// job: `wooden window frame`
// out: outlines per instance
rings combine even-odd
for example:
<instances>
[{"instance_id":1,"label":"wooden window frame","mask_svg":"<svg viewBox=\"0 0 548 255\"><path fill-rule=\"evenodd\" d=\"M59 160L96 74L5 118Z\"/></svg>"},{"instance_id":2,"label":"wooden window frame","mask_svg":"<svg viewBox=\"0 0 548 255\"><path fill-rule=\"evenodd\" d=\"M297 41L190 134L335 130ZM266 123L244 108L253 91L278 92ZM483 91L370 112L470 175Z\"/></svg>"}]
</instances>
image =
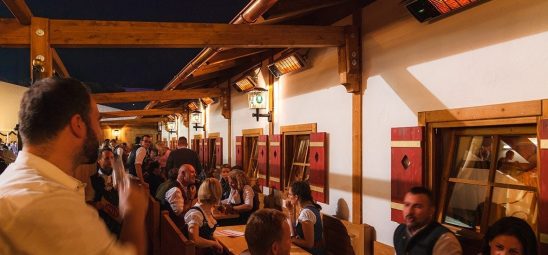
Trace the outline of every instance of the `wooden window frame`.
<instances>
[{"instance_id":1,"label":"wooden window frame","mask_svg":"<svg viewBox=\"0 0 548 255\"><path fill-rule=\"evenodd\" d=\"M287 155L287 136L305 135L309 135L317 132L317 123L306 123L304 124L298 124L292 125L280 126L280 131L282 143L282 161L280 177L281 181L281 185L284 190L288 189L285 184L286 182L285 178L287 165L285 158Z\"/></svg>"},{"instance_id":2,"label":"wooden window frame","mask_svg":"<svg viewBox=\"0 0 548 255\"><path fill-rule=\"evenodd\" d=\"M253 137L258 137L263 134L264 131L263 128L255 128L253 129L243 129L242 132L242 153L243 161L242 170L247 173L247 167L249 163L249 157L246 155L249 153L247 147L248 147L247 140L246 138Z\"/></svg>"},{"instance_id":3,"label":"wooden window frame","mask_svg":"<svg viewBox=\"0 0 548 255\"><path fill-rule=\"evenodd\" d=\"M216 132L214 133L208 133L207 137L210 138L219 138L220 136L220 132Z\"/></svg>"},{"instance_id":4,"label":"wooden window frame","mask_svg":"<svg viewBox=\"0 0 548 255\"><path fill-rule=\"evenodd\" d=\"M436 188L436 182L444 181L443 176L436 176L435 172L444 175L450 173L444 169L436 169L434 142L434 137L437 128L479 128L487 126L501 126L510 127L516 125L521 125L532 124L536 126L541 118L548 118L548 98L541 100L535 100L482 106L462 108L419 112L418 117L419 126L424 126L426 129L426 142L424 178L426 186L432 189ZM440 185L440 189L438 201L438 210L436 216L439 222L442 222L447 199L447 185ZM451 144L449 154L453 153L455 148L454 144ZM451 229L456 230L461 228L451 226ZM482 217L482 221L487 220Z\"/></svg>"}]
</instances>

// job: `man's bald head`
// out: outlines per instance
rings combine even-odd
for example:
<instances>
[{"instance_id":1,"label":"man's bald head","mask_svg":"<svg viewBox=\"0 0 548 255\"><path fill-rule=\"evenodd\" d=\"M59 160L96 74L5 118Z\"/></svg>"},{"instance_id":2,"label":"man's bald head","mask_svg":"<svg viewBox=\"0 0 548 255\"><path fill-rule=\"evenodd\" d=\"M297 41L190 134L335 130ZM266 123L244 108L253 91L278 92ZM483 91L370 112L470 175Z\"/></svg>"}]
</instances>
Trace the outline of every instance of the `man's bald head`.
<instances>
[{"instance_id":1,"label":"man's bald head","mask_svg":"<svg viewBox=\"0 0 548 255\"><path fill-rule=\"evenodd\" d=\"M181 184L186 185L194 184L196 180L196 173L195 169L192 165L188 164L183 164L179 169L177 179Z\"/></svg>"}]
</instances>

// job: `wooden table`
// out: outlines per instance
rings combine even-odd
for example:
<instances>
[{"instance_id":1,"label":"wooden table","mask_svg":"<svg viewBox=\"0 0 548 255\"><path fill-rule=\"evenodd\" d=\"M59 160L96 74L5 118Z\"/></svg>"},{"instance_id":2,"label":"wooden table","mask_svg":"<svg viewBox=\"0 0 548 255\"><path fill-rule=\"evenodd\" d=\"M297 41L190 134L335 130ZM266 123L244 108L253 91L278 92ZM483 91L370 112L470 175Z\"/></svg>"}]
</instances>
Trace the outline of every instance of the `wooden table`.
<instances>
[{"instance_id":1,"label":"wooden table","mask_svg":"<svg viewBox=\"0 0 548 255\"><path fill-rule=\"evenodd\" d=\"M243 251L247 250L247 244L244 236L234 237L224 236L217 233L217 231L214 234L214 236L225 248L229 250L230 254L237 255L241 254ZM218 227L217 230L229 230L242 232L245 232L245 225L238 225L234 226L230 226ZM310 253L299 247L293 244L292 243L290 254L305 255L310 255Z\"/></svg>"}]
</instances>

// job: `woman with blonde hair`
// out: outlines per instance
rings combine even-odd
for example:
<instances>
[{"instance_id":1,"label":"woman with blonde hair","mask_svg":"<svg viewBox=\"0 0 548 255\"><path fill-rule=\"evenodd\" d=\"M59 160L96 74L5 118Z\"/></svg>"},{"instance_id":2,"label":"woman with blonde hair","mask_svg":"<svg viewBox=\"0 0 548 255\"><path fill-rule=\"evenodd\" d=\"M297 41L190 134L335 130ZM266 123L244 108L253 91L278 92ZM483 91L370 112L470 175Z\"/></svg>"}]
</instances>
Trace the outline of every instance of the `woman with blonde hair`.
<instances>
[{"instance_id":1,"label":"woman with blonde hair","mask_svg":"<svg viewBox=\"0 0 548 255\"><path fill-rule=\"evenodd\" d=\"M217 222L212 214L212 207L219 204L221 196L221 184L216 178L207 178L202 183L199 188L197 196L198 198L198 202L188 210L184 217L185 223L188 232L188 238L194 242L199 248L211 248L217 253L222 253L223 248L217 240L213 237L217 224Z\"/></svg>"},{"instance_id":2,"label":"woman with blonde hair","mask_svg":"<svg viewBox=\"0 0 548 255\"><path fill-rule=\"evenodd\" d=\"M240 217L234 221L227 222L223 225L242 224L246 224L249 216L259 208L259 202L258 195L253 189L250 185L249 180L246 175L242 170L231 170L228 175L228 179L231 190L228 198L222 202L226 207L228 212L234 212L239 213Z\"/></svg>"}]
</instances>

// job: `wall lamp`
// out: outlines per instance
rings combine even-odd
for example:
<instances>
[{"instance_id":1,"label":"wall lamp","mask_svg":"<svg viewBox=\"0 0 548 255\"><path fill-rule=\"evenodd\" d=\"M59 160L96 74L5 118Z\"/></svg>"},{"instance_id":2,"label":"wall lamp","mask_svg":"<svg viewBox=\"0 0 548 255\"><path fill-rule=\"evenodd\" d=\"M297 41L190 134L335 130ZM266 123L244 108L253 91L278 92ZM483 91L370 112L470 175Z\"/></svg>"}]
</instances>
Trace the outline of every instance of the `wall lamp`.
<instances>
[{"instance_id":1,"label":"wall lamp","mask_svg":"<svg viewBox=\"0 0 548 255\"><path fill-rule=\"evenodd\" d=\"M114 129L113 131L112 129L112 134L115 138L115 140L118 140L118 136L120 135L120 130L118 129Z\"/></svg>"},{"instance_id":2,"label":"wall lamp","mask_svg":"<svg viewBox=\"0 0 548 255\"><path fill-rule=\"evenodd\" d=\"M193 128L194 128L196 132L198 129L202 129L205 131L205 125L199 126L202 122L202 112L197 110L194 111L192 111L190 115L190 120L192 124L194 124Z\"/></svg>"},{"instance_id":3,"label":"wall lamp","mask_svg":"<svg viewBox=\"0 0 548 255\"><path fill-rule=\"evenodd\" d=\"M262 114L260 113L260 109L266 109L266 101L268 90L264 88L256 87L248 92L248 97L249 107L250 109L254 109L257 111L254 113L252 113L252 117L255 117L258 123L260 117L264 117L268 118L268 122L272 122L272 114L270 111L266 114Z\"/></svg>"},{"instance_id":4,"label":"wall lamp","mask_svg":"<svg viewBox=\"0 0 548 255\"><path fill-rule=\"evenodd\" d=\"M176 127L175 129L176 123L174 121L170 121L166 123L166 127L168 128L166 128L169 133L176 133L176 129L175 131Z\"/></svg>"}]
</instances>

